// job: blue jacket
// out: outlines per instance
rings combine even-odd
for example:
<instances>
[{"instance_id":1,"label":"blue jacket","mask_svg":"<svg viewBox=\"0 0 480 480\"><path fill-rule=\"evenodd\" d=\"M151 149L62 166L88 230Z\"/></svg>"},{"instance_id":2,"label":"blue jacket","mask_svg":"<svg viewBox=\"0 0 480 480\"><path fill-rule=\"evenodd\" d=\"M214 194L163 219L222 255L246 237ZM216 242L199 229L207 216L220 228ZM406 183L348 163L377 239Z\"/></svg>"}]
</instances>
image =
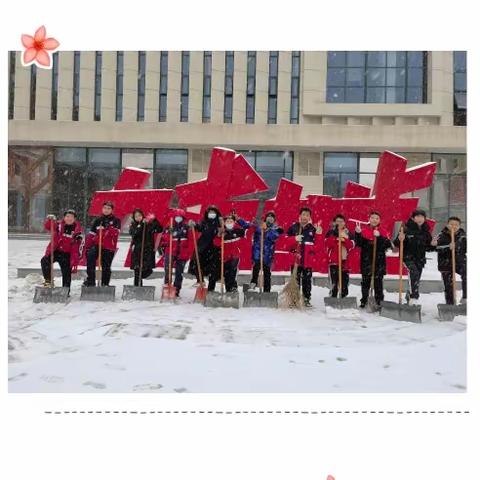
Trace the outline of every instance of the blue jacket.
<instances>
[{"instance_id":1,"label":"blue jacket","mask_svg":"<svg viewBox=\"0 0 480 480\"><path fill-rule=\"evenodd\" d=\"M283 233L283 229L274 224L266 228L264 235L263 264L270 267L273 260L275 249L275 243L279 236ZM252 262L255 263L260 261L261 225L256 226L239 218L238 222L242 227L246 229L251 227L255 227L255 230L253 238L252 251Z\"/></svg>"}]
</instances>

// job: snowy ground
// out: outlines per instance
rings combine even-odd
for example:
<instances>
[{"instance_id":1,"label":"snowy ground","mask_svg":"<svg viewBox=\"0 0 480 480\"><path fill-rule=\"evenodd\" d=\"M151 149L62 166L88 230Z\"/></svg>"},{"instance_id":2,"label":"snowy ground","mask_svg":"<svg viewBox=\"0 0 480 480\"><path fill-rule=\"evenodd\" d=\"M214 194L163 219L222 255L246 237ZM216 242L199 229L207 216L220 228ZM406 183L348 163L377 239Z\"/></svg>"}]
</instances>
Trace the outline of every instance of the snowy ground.
<instances>
[{"instance_id":1,"label":"snowy ground","mask_svg":"<svg viewBox=\"0 0 480 480\"><path fill-rule=\"evenodd\" d=\"M443 294L422 295L423 324L413 324L398 322L362 312L325 313L323 301L328 289L313 287L313 309L303 312L260 309L207 309L193 302L192 280L186 280L179 305L168 305L157 302L121 302L120 297L124 280L117 280L117 302L103 304L79 301L80 281L73 281L72 300L68 305L32 304L34 287L40 279L35 275L20 279L16 279L16 268L37 266L46 243L38 240L9 240L9 392L457 392L466 391L466 317L458 317L452 323L440 323L436 317L436 304L443 302ZM123 243L114 266L119 266L127 244ZM160 291L159 279L144 283L157 285L157 299ZM351 295L359 295L359 287L352 286ZM396 300L396 294L387 294L387 299Z\"/></svg>"}]
</instances>

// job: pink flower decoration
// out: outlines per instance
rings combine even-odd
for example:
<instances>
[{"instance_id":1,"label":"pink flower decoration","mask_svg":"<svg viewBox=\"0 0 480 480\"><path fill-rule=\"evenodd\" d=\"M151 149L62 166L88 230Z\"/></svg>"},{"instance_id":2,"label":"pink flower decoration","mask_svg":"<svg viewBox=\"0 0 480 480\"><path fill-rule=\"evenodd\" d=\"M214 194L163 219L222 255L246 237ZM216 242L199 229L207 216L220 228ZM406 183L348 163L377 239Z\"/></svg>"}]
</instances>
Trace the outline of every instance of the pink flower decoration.
<instances>
[{"instance_id":1,"label":"pink flower decoration","mask_svg":"<svg viewBox=\"0 0 480 480\"><path fill-rule=\"evenodd\" d=\"M335 479L332 475L328 475L327 480L335 480Z\"/></svg>"},{"instance_id":2,"label":"pink flower decoration","mask_svg":"<svg viewBox=\"0 0 480 480\"><path fill-rule=\"evenodd\" d=\"M45 26L42 26L37 29L33 37L22 33L21 39L22 43L25 48L22 59L25 66L33 62L35 62L41 67L51 68L51 56L49 52L55 50L60 45L58 41L51 37L46 39L46 31Z\"/></svg>"}]
</instances>

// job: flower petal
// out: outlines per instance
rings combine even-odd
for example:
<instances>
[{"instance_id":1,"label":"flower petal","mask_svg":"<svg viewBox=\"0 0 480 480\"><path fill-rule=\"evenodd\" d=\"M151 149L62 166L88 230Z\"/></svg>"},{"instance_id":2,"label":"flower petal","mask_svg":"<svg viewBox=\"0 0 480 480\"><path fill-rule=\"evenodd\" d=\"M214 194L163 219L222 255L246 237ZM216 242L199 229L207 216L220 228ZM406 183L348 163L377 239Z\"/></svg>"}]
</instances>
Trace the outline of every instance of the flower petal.
<instances>
[{"instance_id":1,"label":"flower petal","mask_svg":"<svg viewBox=\"0 0 480 480\"><path fill-rule=\"evenodd\" d=\"M35 33L34 38L35 41L37 42L41 42L45 39L46 33L46 31L45 26L40 26Z\"/></svg>"},{"instance_id":2,"label":"flower petal","mask_svg":"<svg viewBox=\"0 0 480 480\"><path fill-rule=\"evenodd\" d=\"M32 36L24 34L22 34L21 39L22 43L25 48L28 48L33 47L34 42L34 38Z\"/></svg>"},{"instance_id":3,"label":"flower petal","mask_svg":"<svg viewBox=\"0 0 480 480\"><path fill-rule=\"evenodd\" d=\"M50 56L48 52L47 51L42 49L43 50L38 50L37 56L36 57L36 61L41 65L47 67L49 67L51 62Z\"/></svg>"},{"instance_id":4,"label":"flower petal","mask_svg":"<svg viewBox=\"0 0 480 480\"><path fill-rule=\"evenodd\" d=\"M23 62L24 64L28 64L31 62L36 58L37 54L37 50L33 47L26 49L23 54Z\"/></svg>"},{"instance_id":5,"label":"flower petal","mask_svg":"<svg viewBox=\"0 0 480 480\"><path fill-rule=\"evenodd\" d=\"M60 45L58 41L52 37L48 38L46 38L43 43L43 45L44 49L49 50L53 50L57 48Z\"/></svg>"}]
</instances>

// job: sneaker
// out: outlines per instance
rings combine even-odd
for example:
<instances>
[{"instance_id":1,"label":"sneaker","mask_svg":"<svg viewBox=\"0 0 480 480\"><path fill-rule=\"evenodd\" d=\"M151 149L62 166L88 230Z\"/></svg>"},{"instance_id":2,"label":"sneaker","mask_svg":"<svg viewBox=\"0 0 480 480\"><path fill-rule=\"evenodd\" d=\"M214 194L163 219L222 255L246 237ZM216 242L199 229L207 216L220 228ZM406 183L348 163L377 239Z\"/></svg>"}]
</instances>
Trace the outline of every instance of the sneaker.
<instances>
[{"instance_id":1,"label":"sneaker","mask_svg":"<svg viewBox=\"0 0 480 480\"><path fill-rule=\"evenodd\" d=\"M230 291L232 293L236 293L238 292L238 288L237 287L233 287Z\"/></svg>"},{"instance_id":2,"label":"sneaker","mask_svg":"<svg viewBox=\"0 0 480 480\"><path fill-rule=\"evenodd\" d=\"M252 282L252 283L249 284L248 290L255 290L257 288L257 284Z\"/></svg>"},{"instance_id":3,"label":"sneaker","mask_svg":"<svg viewBox=\"0 0 480 480\"><path fill-rule=\"evenodd\" d=\"M43 286L43 287L48 288L50 288L52 286L50 281L44 281Z\"/></svg>"},{"instance_id":4,"label":"sneaker","mask_svg":"<svg viewBox=\"0 0 480 480\"><path fill-rule=\"evenodd\" d=\"M409 301L409 305L419 305L419 299L417 298L410 297Z\"/></svg>"},{"instance_id":5,"label":"sneaker","mask_svg":"<svg viewBox=\"0 0 480 480\"><path fill-rule=\"evenodd\" d=\"M362 308L362 309L366 307L366 301L363 301L363 299L360 303L360 308Z\"/></svg>"},{"instance_id":6,"label":"sneaker","mask_svg":"<svg viewBox=\"0 0 480 480\"><path fill-rule=\"evenodd\" d=\"M304 306L308 308L312 307L312 304L311 304L309 299L304 299Z\"/></svg>"},{"instance_id":7,"label":"sneaker","mask_svg":"<svg viewBox=\"0 0 480 480\"><path fill-rule=\"evenodd\" d=\"M460 302L460 304L466 304L467 303L467 299L466 298L462 298Z\"/></svg>"},{"instance_id":8,"label":"sneaker","mask_svg":"<svg viewBox=\"0 0 480 480\"><path fill-rule=\"evenodd\" d=\"M201 284L200 282L199 282L195 282L197 283L192 284L192 288L196 288L202 285Z\"/></svg>"}]
</instances>

